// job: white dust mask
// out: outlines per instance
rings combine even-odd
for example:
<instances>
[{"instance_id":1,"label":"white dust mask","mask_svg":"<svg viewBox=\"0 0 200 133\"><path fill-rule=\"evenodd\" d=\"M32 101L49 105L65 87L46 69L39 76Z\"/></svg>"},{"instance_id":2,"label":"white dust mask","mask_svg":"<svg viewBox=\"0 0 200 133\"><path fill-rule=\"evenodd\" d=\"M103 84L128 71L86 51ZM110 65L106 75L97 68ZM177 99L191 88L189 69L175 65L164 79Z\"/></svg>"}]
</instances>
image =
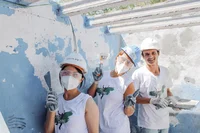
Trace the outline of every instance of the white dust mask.
<instances>
[{"instance_id":1,"label":"white dust mask","mask_svg":"<svg viewBox=\"0 0 200 133\"><path fill-rule=\"evenodd\" d=\"M117 62L116 64L115 71L119 74L121 74L127 72L130 68L129 67L124 64L126 63L121 63Z\"/></svg>"},{"instance_id":2,"label":"white dust mask","mask_svg":"<svg viewBox=\"0 0 200 133\"><path fill-rule=\"evenodd\" d=\"M71 90L75 88L77 88L80 83L78 79L77 79L72 76L62 76L61 79L61 83L63 87L67 90Z\"/></svg>"}]
</instances>

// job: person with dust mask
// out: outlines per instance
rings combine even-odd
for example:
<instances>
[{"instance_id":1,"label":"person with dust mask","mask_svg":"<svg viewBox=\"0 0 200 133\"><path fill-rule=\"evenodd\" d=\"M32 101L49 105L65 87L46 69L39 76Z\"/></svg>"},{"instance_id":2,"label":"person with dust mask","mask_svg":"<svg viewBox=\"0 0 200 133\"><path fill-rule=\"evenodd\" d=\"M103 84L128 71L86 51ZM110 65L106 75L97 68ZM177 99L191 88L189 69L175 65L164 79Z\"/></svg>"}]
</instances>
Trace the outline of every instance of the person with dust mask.
<instances>
[{"instance_id":1,"label":"person with dust mask","mask_svg":"<svg viewBox=\"0 0 200 133\"><path fill-rule=\"evenodd\" d=\"M130 125L128 117L134 113L135 109L134 104L135 106L136 100L135 102L136 99L133 94L135 92L134 85L132 81L131 76L129 73L132 70L136 69L137 65L140 60L141 56L140 49L137 47L133 45L127 45L126 47L122 48L120 52L118 54L115 61L115 69L110 71L107 71L103 72L101 68L102 67L97 67L93 73L94 82L90 87L88 90L88 94L96 98L96 101L99 108L100 116L100 133L130 133Z\"/></svg>"},{"instance_id":2,"label":"person with dust mask","mask_svg":"<svg viewBox=\"0 0 200 133\"><path fill-rule=\"evenodd\" d=\"M47 110L48 108L47 116L45 124L45 133L54 133L52 132L59 133L99 133L99 111L97 106L92 97L87 94L81 93L77 88L82 86L83 79L84 80L85 79L84 75L87 71L87 66L85 61L83 57L78 53L73 52L68 56L66 58L65 62L61 64L61 70L59 74L60 83L64 90L64 93L61 94L57 96L55 92L52 91L48 92L46 104Z\"/></svg>"}]
</instances>

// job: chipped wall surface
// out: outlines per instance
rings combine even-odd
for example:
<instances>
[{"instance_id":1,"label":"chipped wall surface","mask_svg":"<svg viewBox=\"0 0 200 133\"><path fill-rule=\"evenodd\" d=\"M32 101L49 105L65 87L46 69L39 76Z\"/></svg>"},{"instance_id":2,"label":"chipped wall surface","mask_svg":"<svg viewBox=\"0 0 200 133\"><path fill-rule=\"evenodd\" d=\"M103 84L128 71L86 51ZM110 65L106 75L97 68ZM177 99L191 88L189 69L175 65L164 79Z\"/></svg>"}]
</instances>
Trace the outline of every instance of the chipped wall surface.
<instances>
[{"instance_id":1,"label":"chipped wall surface","mask_svg":"<svg viewBox=\"0 0 200 133\"><path fill-rule=\"evenodd\" d=\"M0 59L1 63L0 68L0 110L11 133L36 133L43 132L43 126L45 118L45 100L48 89L43 77L47 71L51 71L52 84L52 88L59 93L63 92L58 80L58 74L60 70L59 65L74 48L71 28L67 17L57 17L54 12L55 10L54 6L50 4L43 6L38 6L25 8L10 4L1 1L0 6ZM200 100L200 76L197 74L200 73L200 60L199 55L200 27L187 28L149 32L126 35L122 35L127 44L135 44L139 45L144 38L149 37L157 37L161 42L162 46L162 50L159 61L163 65L169 68L172 76L174 85L172 90L175 95L185 98ZM85 29L82 16L76 16L71 18L75 31L78 48L79 51L87 61L88 67L88 72L85 87L80 89L85 92L93 80L91 74L95 67L98 66L100 53L109 53L109 58L104 63L104 69L107 70L113 69L115 57L122 45L122 41L119 35L104 35L104 28L99 28ZM177 116L171 116L171 124L170 133L200 133L198 124L200 120L199 111L199 106L191 111L181 111Z\"/></svg>"},{"instance_id":2,"label":"chipped wall surface","mask_svg":"<svg viewBox=\"0 0 200 133\"><path fill-rule=\"evenodd\" d=\"M57 17L54 13L54 7L50 4L43 6L39 6L24 8L1 1L0 6L0 59L1 63L0 68L0 110L6 122L11 133L42 133L45 117L45 105L46 93L48 89L43 77L47 71L51 71L52 84L52 88L59 93L63 91L58 80L58 74L60 70L59 64L64 61L66 56L71 52L74 47L73 42L71 28L67 17ZM114 59L119 49L120 36L116 35L104 35L103 29L99 28L93 29L85 29L83 26L83 18L80 16L70 18L74 26L79 51L87 61L89 71L87 75L87 81L84 88L81 88L81 91L85 91L92 81L91 73L99 63L100 53L109 53L109 59L104 64L104 69L112 69L114 65Z\"/></svg>"},{"instance_id":3,"label":"chipped wall surface","mask_svg":"<svg viewBox=\"0 0 200 133\"><path fill-rule=\"evenodd\" d=\"M173 94L183 98L191 99L200 100L200 75L199 77L200 69L200 44L199 46L200 38L200 26L195 26L195 27L164 30L160 31L146 32L137 33L126 35L122 35L126 43L139 45L145 37L154 37L160 41L161 49L161 54L159 58L159 64L165 66L169 69L171 76L173 80L173 85L172 90ZM199 123L200 119L200 104L197 107L191 110L182 110L179 114L171 116L171 124L170 133L200 133Z\"/></svg>"}]
</instances>

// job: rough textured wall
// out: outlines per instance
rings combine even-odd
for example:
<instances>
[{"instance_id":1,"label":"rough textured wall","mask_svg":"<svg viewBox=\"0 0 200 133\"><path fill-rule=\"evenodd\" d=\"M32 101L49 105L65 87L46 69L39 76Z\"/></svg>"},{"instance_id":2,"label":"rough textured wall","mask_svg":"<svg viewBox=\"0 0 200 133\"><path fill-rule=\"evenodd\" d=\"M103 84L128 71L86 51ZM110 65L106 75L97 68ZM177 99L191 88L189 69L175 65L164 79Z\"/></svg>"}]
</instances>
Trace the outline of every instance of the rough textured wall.
<instances>
[{"instance_id":1,"label":"rough textured wall","mask_svg":"<svg viewBox=\"0 0 200 133\"><path fill-rule=\"evenodd\" d=\"M46 89L47 87L42 76L48 71L50 71L52 75L52 88L59 93L63 91L59 84L58 79L59 65L64 59L73 49L73 42L71 30L67 17L63 18L57 17L54 13L54 7L50 5L36 7L24 8L0 2L0 59L1 63L0 68L0 111L5 119L10 129L11 133L35 133L44 132L42 130L45 117L45 106ZM140 44L145 37L155 37L161 40L162 48L160 59L160 63L170 69L173 79L174 85L172 89L175 95L179 95L180 97L200 100L199 95L200 83L199 68L200 64L199 51L199 47L198 43L200 39L200 27L194 27L188 28L139 33L130 35L124 35L125 42L128 44ZM83 18L80 16L76 16L71 18L74 25L79 51L87 60L89 71L87 75L87 82L85 86L81 91L85 91L92 81L91 73L98 64L99 62L99 53L110 53L109 59L104 63L104 69L112 69L114 65L114 58L119 50L120 44L120 37L116 35L105 35L103 32L103 28L89 29L85 29L83 26ZM182 111L175 117L171 117L172 125L170 132L175 133L199 133L200 131L198 124L200 120L199 111L199 107L198 107L190 111Z\"/></svg>"},{"instance_id":2,"label":"rough textured wall","mask_svg":"<svg viewBox=\"0 0 200 133\"><path fill-rule=\"evenodd\" d=\"M0 6L0 62L0 110L11 132L12 133L38 133L43 132L43 128L45 117L45 105L46 91L47 87L43 77L47 71L51 71L52 84L52 88L59 93L63 91L58 81L59 65L72 50L74 48L71 29L67 16L63 18L57 17L54 13L54 8L51 4L43 6L24 8L9 4L1 1ZM85 29L83 26L83 18L80 16L76 16L70 19L74 25L78 48L80 53L82 54L87 61L89 71L87 75L87 81L85 86L85 90L89 86L92 81L91 73L98 64L99 62L99 53L109 53L110 55L109 61L105 61L104 68L107 69L112 69L114 62L114 57L119 49L120 36L114 35L104 35L103 30L99 28L93 29ZM84 91L83 87L81 91Z\"/></svg>"},{"instance_id":3,"label":"rough textured wall","mask_svg":"<svg viewBox=\"0 0 200 133\"><path fill-rule=\"evenodd\" d=\"M199 77L200 69L200 44L199 46L200 38L200 26L195 26L197 27L184 28L158 31L154 31L142 33L136 33L128 35L122 35L126 43L131 43L136 44L139 46L143 39L147 37L154 37L160 40L161 48L161 54L159 58L159 64L168 67L169 70L172 77L174 86L173 85L172 90L173 94L183 98L191 99L200 100L200 75ZM183 110L178 114L174 116L171 116L171 124L170 133L200 133L199 123L200 119L200 104L197 107L191 110Z\"/></svg>"}]
</instances>

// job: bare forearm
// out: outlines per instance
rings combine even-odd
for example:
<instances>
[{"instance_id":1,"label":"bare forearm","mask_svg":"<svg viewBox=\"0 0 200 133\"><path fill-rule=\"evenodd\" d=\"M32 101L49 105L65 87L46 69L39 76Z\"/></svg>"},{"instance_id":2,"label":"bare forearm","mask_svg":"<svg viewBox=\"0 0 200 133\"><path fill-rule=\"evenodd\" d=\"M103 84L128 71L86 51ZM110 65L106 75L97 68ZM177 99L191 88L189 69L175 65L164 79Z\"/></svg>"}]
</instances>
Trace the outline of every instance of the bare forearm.
<instances>
[{"instance_id":1,"label":"bare forearm","mask_svg":"<svg viewBox=\"0 0 200 133\"><path fill-rule=\"evenodd\" d=\"M87 92L90 96L95 97L96 91L98 84L94 82L90 87Z\"/></svg>"},{"instance_id":2,"label":"bare forearm","mask_svg":"<svg viewBox=\"0 0 200 133\"><path fill-rule=\"evenodd\" d=\"M141 97L137 97L136 99L136 103L141 104L149 104L150 102L150 98Z\"/></svg>"},{"instance_id":3,"label":"bare forearm","mask_svg":"<svg viewBox=\"0 0 200 133\"><path fill-rule=\"evenodd\" d=\"M55 120L55 112L49 112L48 110L47 114L47 118L45 124L45 133L53 133L54 131L54 130L55 126L54 128L55 124L54 126Z\"/></svg>"}]
</instances>

